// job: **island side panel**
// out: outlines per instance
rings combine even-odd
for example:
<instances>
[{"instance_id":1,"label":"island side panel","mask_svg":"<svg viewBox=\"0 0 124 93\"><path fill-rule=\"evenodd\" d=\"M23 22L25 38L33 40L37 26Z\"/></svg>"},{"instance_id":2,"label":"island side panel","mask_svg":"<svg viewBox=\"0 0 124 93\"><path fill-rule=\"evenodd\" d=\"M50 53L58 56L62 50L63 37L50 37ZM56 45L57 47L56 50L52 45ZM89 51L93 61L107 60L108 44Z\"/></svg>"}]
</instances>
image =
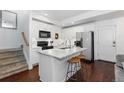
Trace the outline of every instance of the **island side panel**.
<instances>
[{"instance_id":1,"label":"island side panel","mask_svg":"<svg viewBox=\"0 0 124 93\"><path fill-rule=\"evenodd\" d=\"M54 73L53 78L54 76L53 81L56 82L62 82L66 81L66 76L68 64L67 60L70 58L68 57L69 58L60 59L62 60L56 59L54 57L53 66L53 70L54 68L53 72L54 70L53 75Z\"/></svg>"},{"instance_id":2,"label":"island side panel","mask_svg":"<svg viewBox=\"0 0 124 93\"><path fill-rule=\"evenodd\" d=\"M40 80L44 82L52 82L53 80L53 71L54 73L53 68L52 57L40 54L39 55L39 59L40 57L39 64L39 72Z\"/></svg>"},{"instance_id":3,"label":"island side panel","mask_svg":"<svg viewBox=\"0 0 124 93\"><path fill-rule=\"evenodd\" d=\"M39 70L40 80L44 82L64 82L66 80L66 76L67 72L68 63L67 61L73 57L74 57L80 54L81 53L77 53L66 57L62 59L57 58L50 56L49 56L42 54L39 53L39 59L40 57L39 66ZM70 74L69 77L71 77Z\"/></svg>"}]
</instances>

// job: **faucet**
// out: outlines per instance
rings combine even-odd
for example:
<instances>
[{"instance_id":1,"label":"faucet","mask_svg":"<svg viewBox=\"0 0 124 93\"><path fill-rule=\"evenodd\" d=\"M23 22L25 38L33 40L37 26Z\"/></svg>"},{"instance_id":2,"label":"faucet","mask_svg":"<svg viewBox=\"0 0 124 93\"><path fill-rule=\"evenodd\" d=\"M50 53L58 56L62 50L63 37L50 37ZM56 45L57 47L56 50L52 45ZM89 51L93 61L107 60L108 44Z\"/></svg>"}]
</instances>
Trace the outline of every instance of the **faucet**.
<instances>
[{"instance_id":1,"label":"faucet","mask_svg":"<svg viewBox=\"0 0 124 93\"><path fill-rule=\"evenodd\" d=\"M65 42L66 47L67 46L67 42L69 42L69 46L67 47L71 48L71 40L69 39L68 38Z\"/></svg>"}]
</instances>

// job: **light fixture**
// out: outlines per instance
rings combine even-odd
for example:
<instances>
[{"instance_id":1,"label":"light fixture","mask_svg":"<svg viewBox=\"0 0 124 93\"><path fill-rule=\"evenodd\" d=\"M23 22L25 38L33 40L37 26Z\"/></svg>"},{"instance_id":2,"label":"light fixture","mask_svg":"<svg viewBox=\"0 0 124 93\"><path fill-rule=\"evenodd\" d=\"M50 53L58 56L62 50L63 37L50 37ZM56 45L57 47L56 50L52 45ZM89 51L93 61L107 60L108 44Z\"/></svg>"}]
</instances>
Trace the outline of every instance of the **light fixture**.
<instances>
[{"instance_id":1,"label":"light fixture","mask_svg":"<svg viewBox=\"0 0 124 93\"><path fill-rule=\"evenodd\" d=\"M74 24L73 20L71 23Z\"/></svg>"},{"instance_id":2,"label":"light fixture","mask_svg":"<svg viewBox=\"0 0 124 93\"><path fill-rule=\"evenodd\" d=\"M63 27L65 24L62 24Z\"/></svg>"},{"instance_id":3,"label":"light fixture","mask_svg":"<svg viewBox=\"0 0 124 93\"><path fill-rule=\"evenodd\" d=\"M46 13L43 15L48 16L48 14Z\"/></svg>"}]
</instances>

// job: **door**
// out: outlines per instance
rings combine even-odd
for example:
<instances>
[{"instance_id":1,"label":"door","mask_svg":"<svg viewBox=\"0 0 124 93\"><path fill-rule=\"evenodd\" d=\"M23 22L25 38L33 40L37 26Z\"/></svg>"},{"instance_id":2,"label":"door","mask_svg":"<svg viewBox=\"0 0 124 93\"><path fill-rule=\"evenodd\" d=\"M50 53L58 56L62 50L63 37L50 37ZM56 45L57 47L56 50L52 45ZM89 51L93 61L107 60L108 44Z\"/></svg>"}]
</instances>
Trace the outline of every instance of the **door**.
<instances>
[{"instance_id":1,"label":"door","mask_svg":"<svg viewBox=\"0 0 124 93\"><path fill-rule=\"evenodd\" d=\"M115 62L116 48L115 34L116 30L116 26L103 26L99 28L99 33L98 31L99 38L98 42L99 40L98 45L99 47L98 48L99 54L98 52L99 59L107 61Z\"/></svg>"}]
</instances>

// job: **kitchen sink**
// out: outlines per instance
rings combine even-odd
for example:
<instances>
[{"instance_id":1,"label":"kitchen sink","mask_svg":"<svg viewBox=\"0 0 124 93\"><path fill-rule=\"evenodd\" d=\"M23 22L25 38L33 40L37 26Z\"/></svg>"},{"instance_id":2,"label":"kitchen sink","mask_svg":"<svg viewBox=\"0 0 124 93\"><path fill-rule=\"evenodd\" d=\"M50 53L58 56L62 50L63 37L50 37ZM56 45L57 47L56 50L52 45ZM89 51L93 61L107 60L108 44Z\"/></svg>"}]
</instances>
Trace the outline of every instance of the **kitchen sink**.
<instances>
[{"instance_id":1,"label":"kitchen sink","mask_svg":"<svg viewBox=\"0 0 124 93\"><path fill-rule=\"evenodd\" d=\"M61 47L63 48L59 48L62 49L71 49L71 47Z\"/></svg>"}]
</instances>

